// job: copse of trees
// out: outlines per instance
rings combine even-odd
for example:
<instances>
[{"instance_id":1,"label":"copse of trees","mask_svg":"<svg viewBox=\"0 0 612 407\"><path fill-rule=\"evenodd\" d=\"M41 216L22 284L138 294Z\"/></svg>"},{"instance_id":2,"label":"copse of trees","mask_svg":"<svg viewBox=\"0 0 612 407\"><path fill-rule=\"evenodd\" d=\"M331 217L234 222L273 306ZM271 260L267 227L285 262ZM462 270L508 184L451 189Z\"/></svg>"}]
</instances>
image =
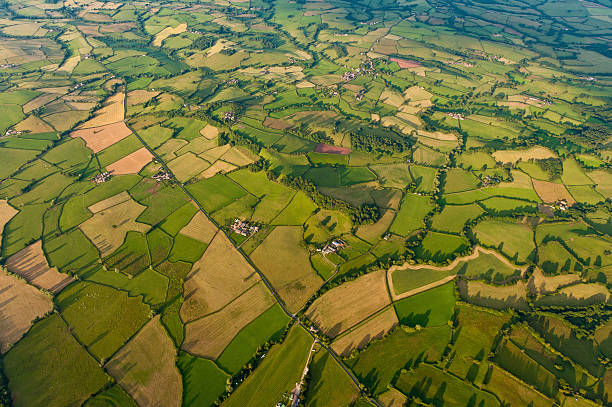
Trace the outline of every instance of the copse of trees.
<instances>
[{"instance_id":1,"label":"copse of trees","mask_svg":"<svg viewBox=\"0 0 612 407\"><path fill-rule=\"evenodd\" d=\"M353 151L374 152L376 151L392 153L401 153L410 148L412 144L408 139L396 139L369 134L351 133L351 144Z\"/></svg>"}]
</instances>

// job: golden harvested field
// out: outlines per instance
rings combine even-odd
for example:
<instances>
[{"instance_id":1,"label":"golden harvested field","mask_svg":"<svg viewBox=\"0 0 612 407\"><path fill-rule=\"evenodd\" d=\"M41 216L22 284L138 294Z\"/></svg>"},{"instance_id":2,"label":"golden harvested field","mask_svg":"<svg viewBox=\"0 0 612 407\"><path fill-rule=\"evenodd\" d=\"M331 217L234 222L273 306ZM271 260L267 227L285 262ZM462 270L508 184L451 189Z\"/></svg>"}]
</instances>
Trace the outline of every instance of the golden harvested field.
<instances>
[{"instance_id":1,"label":"golden harvested field","mask_svg":"<svg viewBox=\"0 0 612 407\"><path fill-rule=\"evenodd\" d=\"M14 276L7 274L4 270L0 269L0 310L0 342L0 354L4 353L27 332L33 320L43 316L54 308L50 298L35 288L29 285L24 281Z\"/></svg>"},{"instance_id":2,"label":"golden harvested field","mask_svg":"<svg viewBox=\"0 0 612 407\"><path fill-rule=\"evenodd\" d=\"M432 96L432 94L421 87L417 86L412 86L404 91L404 97L406 100L413 101L429 100Z\"/></svg>"},{"instance_id":3,"label":"golden harvested field","mask_svg":"<svg viewBox=\"0 0 612 407\"><path fill-rule=\"evenodd\" d=\"M130 91L127 95L127 107L132 106L144 103L157 96L161 92L157 91L150 91L141 89Z\"/></svg>"},{"instance_id":4,"label":"golden harvested field","mask_svg":"<svg viewBox=\"0 0 612 407\"><path fill-rule=\"evenodd\" d=\"M245 166L255 161L255 160L252 154L246 150L242 149L239 147L233 147L222 156L222 160L231 164L235 165L239 167Z\"/></svg>"},{"instance_id":5,"label":"golden harvested field","mask_svg":"<svg viewBox=\"0 0 612 407\"><path fill-rule=\"evenodd\" d=\"M207 124L204 128L200 130L200 134L207 139L211 140L217 137L219 132L217 128L217 127Z\"/></svg>"},{"instance_id":6,"label":"golden harvested field","mask_svg":"<svg viewBox=\"0 0 612 407\"><path fill-rule=\"evenodd\" d=\"M14 216L19 212L8 204L7 200L0 200L0 240L1 242L4 227L12 218Z\"/></svg>"},{"instance_id":7,"label":"golden harvested field","mask_svg":"<svg viewBox=\"0 0 612 407\"><path fill-rule=\"evenodd\" d=\"M39 240L34 243L24 248L7 259L5 266L11 272L17 274L32 284L38 287L49 291L55 294L59 292L74 280L68 275L58 272L56 268L51 268L48 264L42 248L42 242Z\"/></svg>"},{"instance_id":8,"label":"golden harvested field","mask_svg":"<svg viewBox=\"0 0 612 407\"><path fill-rule=\"evenodd\" d=\"M106 99L103 107L98 110L93 118L79 126L79 129L89 128L103 126L114 123L119 122L124 120L124 92L118 92Z\"/></svg>"},{"instance_id":9,"label":"golden harvested field","mask_svg":"<svg viewBox=\"0 0 612 407\"><path fill-rule=\"evenodd\" d=\"M71 138L80 137L86 142L87 147L91 149L95 153L101 151L108 147L125 138L132 133L130 129L123 122L119 122L103 126L77 130L70 133Z\"/></svg>"},{"instance_id":10,"label":"golden harvested field","mask_svg":"<svg viewBox=\"0 0 612 407\"><path fill-rule=\"evenodd\" d=\"M207 218L205 214L200 211L198 211L187 225L181 229L180 233L205 243L210 243L215 236L218 230L214 224Z\"/></svg>"},{"instance_id":11,"label":"golden harvested field","mask_svg":"<svg viewBox=\"0 0 612 407\"><path fill-rule=\"evenodd\" d=\"M404 100L404 97L400 94L396 92L389 90L385 89L382 93L379 99L379 101L385 103L394 107L398 107L403 104Z\"/></svg>"},{"instance_id":12,"label":"golden harvested field","mask_svg":"<svg viewBox=\"0 0 612 407\"><path fill-rule=\"evenodd\" d=\"M59 132L69 131L76 123L86 119L90 113L87 111L82 111L72 110L48 115L42 118L55 129Z\"/></svg>"},{"instance_id":13,"label":"golden harvested field","mask_svg":"<svg viewBox=\"0 0 612 407\"><path fill-rule=\"evenodd\" d=\"M93 213L97 213L106 209L124 202L131 199L131 197L127 191L122 191L122 192L113 196L98 202L88 207L89 210Z\"/></svg>"},{"instance_id":14,"label":"golden harvested field","mask_svg":"<svg viewBox=\"0 0 612 407\"><path fill-rule=\"evenodd\" d=\"M596 188L604 197L612 199L612 174L606 170L596 170L588 173L588 176L597 184Z\"/></svg>"},{"instance_id":15,"label":"golden harvested field","mask_svg":"<svg viewBox=\"0 0 612 407\"><path fill-rule=\"evenodd\" d=\"M187 152L167 163L168 167L180 182L185 182L202 172L210 166L209 163L191 152Z\"/></svg>"},{"instance_id":16,"label":"golden harvested field","mask_svg":"<svg viewBox=\"0 0 612 407\"><path fill-rule=\"evenodd\" d=\"M231 146L228 144L226 144L221 146L215 147L204 152L199 155L202 159L203 158L209 162L213 163L217 160L221 158L225 153L231 149Z\"/></svg>"},{"instance_id":17,"label":"golden harvested field","mask_svg":"<svg viewBox=\"0 0 612 407\"><path fill-rule=\"evenodd\" d=\"M384 307L391 302L386 288L385 271L381 270L367 274L328 291L312 303L305 315L310 319L327 335L333 338Z\"/></svg>"},{"instance_id":18,"label":"golden harvested field","mask_svg":"<svg viewBox=\"0 0 612 407\"><path fill-rule=\"evenodd\" d=\"M381 402L384 407L398 407L407 405L408 398L402 393L394 388L391 388L376 398Z\"/></svg>"},{"instance_id":19,"label":"golden harvested field","mask_svg":"<svg viewBox=\"0 0 612 407\"><path fill-rule=\"evenodd\" d=\"M35 98L23 105L23 110L25 114L27 114L32 111L39 108L56 99L58 95L54 93L44 93L39 96Z\"/></svg>"},{"instance_id":20,"label":"golden harvested field","mask_svg":"<svg viewBox=\"0 0 612 407\"><path fill-rule=\"evenodd\" d=\"M183 389L181 376L175 364L176 350L172 341L168 336L160 321L160 316L156 316L135 336L122 348L114 356L105 366L109 373L116 379L118 384L141 406L168 407L181 407Z\"/></svg>"},{"instance_id":21,"label":"golden harvested field","mask_svg":"<svg viewBox=\"0 0 612 407\"><path fill-rule=\"evenodd\" d=\"M302 228L295 226L279 226L274 229L257 249L252 253L251 258L255 264L265 275L276 289L288 308L293 312L299 310L311 295L313 295L322 283L321 279L312 268L308 252L302 239Z\"/></svg>"},{"instance_id":22,"label":"golden harvested field","mask_svg":"<svg viewBox=\"0 0 612 407\"><path fill-rule=\"evenodd\" d=\"M457 137L453 134L449 133L445 133L438 131L433 132L420 130L418 132L419 135L432 139L442 141L457 141Z\"/></svg>"},{"instance_id":23,"label":"golden harvested field","mask_svg":"<svg viewBox=\"0 0 612 407\"><path fill-rule=\"evenodd\" d=\"M504 163L514 163L520 160L524 161L528 161L530 159L537 159L556 158L557 156L554 152L547 148L542 146L535 146L528 149L522 150L502 150L496 151L492 154L496 161Z\"/></svg>"},{"instance_id":24,"label":"golden harvested field","mask_svg":"<svg viewBox=\"0 0 612 407\"><path fill-rule=\"evenodd\" d=\"M540 199L545 202L549 203L553 203L560 200L565 200L571 205L576 202L569 192L567 190L564 184L556 183L534 179L532 179L532 183L535 190Z\"/></svg>"},{"instance_id":25,"label":"golden harvested field","mask_svg":"<svg viewBox=\"0 0 612 407\"><path fill-rule=\"evenodd\" d=\"M67 59L57 70L57 72L62 72L70 74L78 64L81 60L81 56L80 55L76 55Z\"/></svg>"},{"instance_id":26,"label":"golden harvested field","mask_svg":"<svg viewBox=\"0 0 612 407\"><path fill-rule=\"evenodd\" d=\"M478 281L461 281L458 285L462 297L467 299L467 301L474 304L496 309L512 308L523 309L527 308L527 284L521 280L515 284L504 286L494 286Z\"/></svg>"},{"instance_id":27,"label":"golden harvested field","mask_svg":"<svg viewBox=\"0 0 612 407\"><path fill-rule=\"evenodd\" d=\"M399 323L393 307L390 307L381 313L375 316L366 322L337 339L332 344L332 349L337 353L343 356L348 356L353 349L361 349L365 347L374 339L381 338L394 327Z\"/></svg>"},{"instance_id":28,"label":"golden harvested field","mask_svg":"<svg viewBox=\"0 0 612 407\"><path fill-rule=\"evenodd\" d=\"M164 40L172 35L176 35L182 33L186 31L187 25L183 23L174 28L172 27L166 27L155 36L153 43L154 46L161 46Z\"/></svg>"},{"instance_id":29,"label":"golden harvested field","mask_svg":"<svg viewBox=\"0 0 612 407\"><path fill-rule=\"evenodd\" d=\"M144 147L143 147L107 166L107 170L113 173L113 175L131 174L136 174L153 159L153 155Z\"/></svg>"},{"instance_id":30,"label":"golden harvested field","mask_svg":"<svg viewBox=\"0 0 612 407\"><path fill-rule=\"evenodd\" d=\"M15 126L15 130L19 131L23 131L35 134L36 133L41 133L52 132L55 130L51 126L36 116L30 116L25 119L16 125Z\"/></svg>"},{"instance_id":31,"label":"golden harvested field","mask_svg":"<svg viewBox=\"0 0 612 407\"><path fill-rule=\"evenodd\" d=\"M225 162L226 161L217 160L208 168L199 174L198 178L204 178L204 179L212 177L218 173L226 173L233 170L238 168L232 164Z\"/></svg>"},{"instance_id":32,"label":"golden harvested field","mask_svg":"<svg viewBox=\"0 0 612 407\"><path fill-rule=\"evenodd\" d=\"M531 293L541 295L551 293L562 287L580 282L581 280L580 276L576 274L567 274L555 276L544 276L540 269L535 269L529 280L528 285L529 290Z\"/></svg>"},{"instance_id":33,"label":"golden harvested field","mask_svg":"<svg viewBox=\"0 0 612 407\"><path fill-rule=\"evenodd\" d=\"M256 272L237 251L224 233L217 233L200 260L195 263L185 282L185 300L181 309L181 316L184 321L190 321L219 310L255 284L261 280Z\"/></svg>"},{"instance_id":34,"label":"golden harvested field","mask_svg":"<svg viewBox=\"0 0 612 407\"><path fill-rule=\"evenodd\" d=\"M132 230L140 232L147 232L151 226L142 223L136 222L136 218L144 211L146 207L141 205L131 199L99 212L79 226L81 229L100 251L102 257L112 253L121 246L128 231Z\"/></svg>"},{"instance_id":35,"label":"golden harvested field","mask_svg":"<svg viewBox=\"0 0 612 407\"><path fill-rule=\"evenodd\" d=\"M274 299L261 281L219 311L185 325L185 342L181 348L191 353L202 357L216 359L239 332L244 327L273 305Z\"/></svg>"}]
</instances>

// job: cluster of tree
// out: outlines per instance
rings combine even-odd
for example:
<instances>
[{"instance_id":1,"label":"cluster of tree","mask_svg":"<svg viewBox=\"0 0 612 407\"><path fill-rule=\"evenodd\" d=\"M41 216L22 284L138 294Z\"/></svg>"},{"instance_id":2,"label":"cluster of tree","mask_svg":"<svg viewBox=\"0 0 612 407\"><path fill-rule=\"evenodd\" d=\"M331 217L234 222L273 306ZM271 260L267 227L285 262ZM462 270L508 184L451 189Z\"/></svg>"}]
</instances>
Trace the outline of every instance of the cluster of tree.
<instances>
[{"instance_id":1,"label":"cluster of tree","mask_svg":"<svg viewBox=\"0 0 612 407\"><path fill-rule=\"evenodd\" d=\"M380 217L379 208L375 205L365 203L357 207L345 201L322 194L316 187L314 183L301 177L284 176L277 179L281 184L292 188L300 190L306 193L313 202L322 208L341 211L349 215L354 224L362 224L375 223ZM275 178L275 174L268 170L268 176Z\"/></svg>"},{"instance_id":2,"label":"cluster of tree","mask_svg":"<svg viewBox=\"0 0 612 407\"><path fill-rule=\"evenodd\" d=\"M203 50L209 48L214 45L216 41L216 37L201 36L192 42L192 43L190 47L194 49Z\"/></svg>"},{"instance_id":3,"label":"cluster of tree","mask_svg":"<svg viewBox=\"0 0 612 407\"><path fill-rule=\"evenodd\" d=\"M608 140L612 135L612 131L606 125L595 123L587 123L581 127L569 130L567 133L568 138L572 139L579 143L594 147L600 146Z\"/></svg>"},{"instance_id":4,"label":"cluster of tree","mask_svg":"<svg viewBox=\"0 0 612 407\"><path fill-rule=\"evenodd\" d=\"M401 153L410 148L412 144L408 139L384 137L372 134L358 133L351 133L351 145L354 151L373 152Z\"/></svg>"},{"instance_id":5,"label":"cluster of tree","mask_svg":"<svg viewBox=\"0 0 612 407\"><path fill-rule=\"evenodd\" d=\"M262 43L263 48L271 49L275 49L281 46L285 43L285 41L277 35L271 34L261 34L256 37L256 39Z\"/></svg>"},{"instance_id":6,"label":"cluster of tree","mask_svg":"<svg viewBox=\"0 0 612 407\"><path fill-rule=\"evenodd\" d=\"M298 129L295 135L299 137L303 138L319 143L334 144L333 139L327 135L325 131L319 131L311 132L306 124L302 124Z\"/></svg>"},{"instance_id":7,"label":"cluster of tree","mask_svg":"<svg viewBox=\"0 0 612 407\"><path fill-rule=\"evenodd\" d=\"M229 143L232 146L238 146L245 147L257 155L261 150L261 146L257 143L253 141L249 138L237 132L224 132L219 135L218 141L218 145L224 145Z\"/></svg>"},{"instance_id":8,"label":"cluster of tree","mask_svg":"<svg viewBox=\"0 0 612 407\"><path fill-rule=\"evenodd\" d=\"M8 381L1 368L1 358L0 361L0 407L12 407L12 401L10 393L8 387Z\"/></svg>"},{"instance_id":9,"label":"cluster of tree","mask_svg":"<svg viewBox=\"0 0 612 407\"><path fill-rule=\"evenodd\" d=\"M561 160L557 158L548 158L546 159L541 159L535 161L538 166L545 172L549 175L550 179L556 179L561 177L563 172L563 166Z\"/></svg>"}]
</instances>

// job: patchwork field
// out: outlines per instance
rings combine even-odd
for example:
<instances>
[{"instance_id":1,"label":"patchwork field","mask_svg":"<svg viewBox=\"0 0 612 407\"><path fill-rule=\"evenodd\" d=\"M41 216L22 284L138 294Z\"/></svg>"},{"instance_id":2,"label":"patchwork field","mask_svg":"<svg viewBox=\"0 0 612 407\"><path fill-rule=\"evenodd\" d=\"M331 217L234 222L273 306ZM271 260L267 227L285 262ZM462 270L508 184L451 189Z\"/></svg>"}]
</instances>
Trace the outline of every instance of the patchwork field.
<instances>
[{"instance_id":1,"label":"patchwork field","mask_svg":"<svg viewBox=\"0 0 612 407\"><path fill-rule=\"evenodd\" d=\"M357 279L327 292L316 300L305 313L326 335L333 338L390 303L385 284L385 274L382 270L367 274Z\"/></svg>"},{"instance_id":2,"label":"patchwork field","mask_svg":"<svg viewBox=\"0 0 612 407\"><path fill-rule=\"evenodd\" d=\"M6 353L14 343L18 341L29 329L34 320L42 317L52 310L52 303L50 298L35 288L29 285L22 280L3 271L0 271L0 283L3 288L0 293L0 318L3 328L0 334L0 353Z\"/></svg>"},{"instance_id":3,"label":"patchwork field","mask_svg":"<svg viewBox=\"0 0 612 407\"><path fill-rule=\"evenodd\" d=\"M162 325L159 316L149 321L133 338L108 361L105 367L127 393L140 405L181 406L183 389L181 377L175 364L176 350Z\"/></svg>"}]
</instances>

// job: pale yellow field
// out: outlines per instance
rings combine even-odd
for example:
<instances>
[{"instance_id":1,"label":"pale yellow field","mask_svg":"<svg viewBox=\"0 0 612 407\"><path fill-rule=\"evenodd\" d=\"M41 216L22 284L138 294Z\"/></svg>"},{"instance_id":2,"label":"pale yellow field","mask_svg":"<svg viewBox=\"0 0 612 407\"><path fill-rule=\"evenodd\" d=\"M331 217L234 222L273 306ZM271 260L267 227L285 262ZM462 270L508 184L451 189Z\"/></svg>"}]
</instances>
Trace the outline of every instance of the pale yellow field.
<instances>
[{"instance_id":1,"label":"pale yellow field","mask_svg":"<svg viewBox=\"0 0 612 407\"><path fill-rule=\"evenodd\" d=\"M542 295L544 294L551 293L562 287L576 283L582 280L578 274L567 274L555 276L544 276L540 269L536 269L530 278L528 283L528 287L531 293Z\"/></svg>"},{"instance_id":2,"label":"pale yellow field","mask_svg":"<svg viewBox=\"0 0 612 407\"><path fill-rule=\"evenodd\" d=\"M200 210L196 214L186 226L181 229L180 233L184 235L188 236L205 243L210 243L213 238L217 232L218 229L216 227Z\"/></svg>"},{"instance_id":3,"label":"pale yellow field","mask_svg":"<svg viewBox=\"0 0 612 407\"><path fill-rule=\"evenodd\" d=\"M125 138L133 132L122 122L118 122L116 123L110 124L103 126L88 128L74 131L70 133L70 137L81 137L86 143L87 147L91 149L95 153L101 151L108 147Z\"/></svg>"},{"instance_id":4,"label":"pale yellow field","mask_svg":"<svg viewBox=\"0 0 612 407\"><path fill-rule=\"evenodd\" d=\"M432 96L432 94L418 86L412 86L404 91L404 98L408 101L416 101L429 100Z\"/></svg>"},{"instance_id":5,"label":"pale yellow field","mask_svg":"<svg viewBox=\"0 0 612 407\"><path fill-rule=\"evenodd\" d=\"M181 376L175 364L175 360L177 352L172 341L168 336L160 321L159 315L147 323L143 329L115 354L105 367L123 389L141 406L170 407L181 407L183 389Z\"/></svg>"},{"instance_id":6,"label":"pale yellow field","mask_svg":"<svg viewBox=\"0 0 612 407\"><path fill-rule=\"evenodd\" d=\"M239 167L245 166L255 161L251 153L238 147L232 147L229 151L224 154L221 159L224 161Z\"/></svg>"},{"instance_id":7,"label":"pale yellow field","mask_svg":"<svg viewBox=\"0 0 612 407\"><path fill-rule=\"evenodd\" d=\"M216 359L243 327L252 321L274 304L274 300L264 284L260 282L219 311L185 325L185 341L181 348L191 353L202 357Z\"/></svg>"},{"instance_id":8,"label":"pale yellow field","mask_svg":"<svg viewBox=\"0 0 612 407\"><path fill-rule=\"evenodd\" d=\"M232 148L229 144L226 144L221 146L215 147L204 152L198 155L207 161L213 163L220 158Z\"/></svg>"},{"instance_id":9,"label":"pale yellow field","mask_svg":"<svg viewBox=\"0 0 612 407\"><path fill-rule=\"evenodd\" d=\"M8 258L5 265L10 272L17 274L35 286L49 291L55 294L59 292L69 284L75 280L66 274L58 272L56 268L52 268L48 264L42 248L42 242L39 240L30 245Z\"/></svg>"},{"instance_id":10,"label":"pale yellow field","mask_svg":"<svg viewBox=\"0 0 612 407\"><path fill-rule=\"evenodd\" d=\"M5 226L12 218L14 216L19 212L8 204L7 200L0 200L0 242L1 240L3 231Z\"/></svg>"},{"instance_id":11,"label":"pale yellow field","mask_svg":"<svg viewBox=\"0 0 612 407\"><path fill-rule=\"evenodd\" d=\"M35 98L23 105L23 110L25 114L30 112L41 107L54 100L59 96L54 93L44 93L39 96Z\"/></svg>"},{"instance_id":12,"label":"pale yellow field","mask_svg":"<svg viewBox=\"0 0 612 407\"><path fill-rule=\"evenodd\" d=\"M310 319L327 335L333 338L384 307L391 302L385 285L385 272L381 270L365 275L328 291L316 300L306 312L306 316Z\"/></svg>"},{"instance_id":13,"label":"pale yellow field","mask_svg":"<svg viewBox=\"0 0 612 407\"><path fill-rule=\"evenodd\" d=\"M199 174L199 178L210 178L218 173L226 173L233 170L237 168L237 167L231 164L221 160L217 160L208 168Z\"/></svg>"},{"instance_id":14,"label":"pale yellow field","mask_svg":"<svg viewBox=\"0 0 612 407\"><path fill-rule=\"evenodd\" d=\"M76 55L67 59L57 70L57 72L62 72L70 74L78 64L79 63L81 59L80 55Z\"/></svg>"},{"instance_id":15,"label":"pale yellow field","mask_svg":"<svg viewBox=\"0 0 612 407\"><path fill-rule=\"evenodd\" d=\"M400 94L392 91L385 88L385 89L382 93L379 100L382 102L395 107L398 107L404 103L404 97Z\"/></svg>"},{"instance_id":16,"label":"pale yellow field","mask_svg":"<svg viewBox=\"0 0 612 407\"><path fill-rule=\"evenodd\" d=\"M187 152L168 162L167 165L179 182L185 182L202 172L210 166L208 162L191 152Z\"/></svg>"},{"instance_id":17,"label":"pale yellow field","mask_svg":"<svg viewBox=\"0 0 612 407\"><path fill-rule=\"evenodd\" d=\"M547 148L542 146L535 146L528 149L522 150L500 150L496 151L492 154L496 160L496 161L504 163L514 163L520 160L524 161L528 161L530 159L537 159L556 158L557 156L554 152Z\"/></svg>"},{"instance_id":18,"label":"pale yellow field","mask_svg":"<svg viewBox=\"0 0 612 407\"><path fill-rule=\"evenodd\" d=\"M207 124L204 128L200 130L200 134L207 139L211 140L217 137L219 132L217 127Z\"/></svg>"},{"instance_id":19,"label":"pale yellow field","mask_svg":"<svg viewBox=\"0 0 612 407\"><path fill-rule=\"evenodd\" d=\"M153 43L154 46L161 46L164 40L172 35L176 35L182 33L186 31L187 25L183 23L178 25L177 27L166 27L155 36Z\"/></svg>"},{"instance_id":20,"label":"pale yellow field","mask_svg":"<svg viewBox=\"0 0 612 407\"><path fill-rule=\"evenodd\" d=\"M251 258L260 271L264 274L276 289L289 310L296 312L303 307L309 297L313 295L323 282L312 268L309 257L309 253L302 239L303 227L291 226L277 226L257 248L252 254Z\"/></svg>"},{"instance_id":21,"label":"pale yellow field","mask_svg":"<svg viewBox=\"0 0 612 407\"><path fill-rule=\"evenodd\" d=\"M106 99L103 107L98 110L93 118L79 126L79 129L97 127L119 122L124 120L124 92L118 92Z\"/></svg>"},{"instance_id":22,"label":"pale yellow field","mask_svg":"<svg viewBox=\"0 0 612 407\"><path fill-rule=\"evenodd\" d=\"M15 130L20 131L26 131L30 133L37 133L54 132L53 128L36 116L30 116L25 119L16 125L15 126Z\"/></svg>"},{"instance_id":23,"label":"pale yellow field","mask_svg":"<svg viewBox=\"0 0 612 407\"><path fill-rule=\"evenodd\" d=\"M132 106L144 103L159 95L160 91L151 91L139 89L131 91L127 94L127 106Z\"/></svg>"},{"instance_id":24,"label":"pale yellow field","mask_svg":"<svg viewBox=\"0 0 612 407\"><path fill-rule=\"evenodd\" d=\"M88 207L89 210L93 213L97 213L111 207L127 201L131 199L131 197L127 191L123 191L118 194L98 202Z\"/></svg>"},{"instance_id":25,"label":"pale yellow field","mask_svg":"<svg viewBox=\"0 0 612 407\"><path fill-rule=\"evenodd\" d=\"M70 130L77 123L87 118L90 112L84 111L78 111L74 110L72 111L62 112L49 115L43 117L43 119L59 132L62 132Z\"/></svg>"},{"instance_id":26,"label":"pale yellow field","mask_svg":"<svg viewBox=\"0 0 612 407\"><path fill-rule=\"evenodd\" d=\"M597 184L596 188L604 197L612 199L612 174L606 170L596 170L588 173L588 176Z\"/></svg>"},{"instance_id":27,"label":"pale yellow field","mask_svg":"<svg viewBox=\"0 0 612 407\"><path fill-rule=\"evenodd\" d=\"M256 272L237 251L224 233L217 233L201 259L195 263L184 284L185 292L185 300L181 309L181 316L184 321L190 321L219 310L255 284L261 280Z\"/></svg>"},{"instance_id":28,"label":"pale yellow field","mask_svg":"<svg viewBox=\"0 0 612 407\"><path fill-rule=\"evenodd\" d=\"M459 290L463 297L468 299L468 301L477 305L487 306L493 308L513 308L524 309L527 305L527 284L521 280L515 284L504 286L494 286L478 281L462 281L458 284Z\"/></svg>"},{"instance_id":29,"label":"pale yellow field","mask_svg":"<svg viewBox=\"0 0 612 407\"><path fill-rule=\"evenodd\" d=\"M130 154L107 166L107 170L112 172L114 175L129 174L136 174L147 164L153 159L153 155L144 147Z\"/></svg>"},{"instance_id":30,"label":"pale yellow field","mask_svg":"<svg viewBox=\"0 0 612 407\"><path fill-rule=\"evenodd\" d=\"M372 318L358 327L343 335L332 343L332 349L337 353L343 356L348 356L353 349L361 349L367 346L371 340L382 337L399 323L395 312L393 308L389 307L388 309Z\"/></svg>"},{"instance_id":31,"label":"pale yellow field","mask_svg":"<svg viewBox=\"0 0 612 407\"><path fill-rule=\"evenodd\" d=\"M151 227L143 223L136 222L135 219L147 208L130 199L129 200L99 212L79 226L81 229L100 251L102 257L112 253L121 246L128 231L132 230L140 232L147 232Z\"/></svg>"},{"instance_id":32,"label":"pale yellow field","mask_svg":"<svg viewBox=\"0 0 612 407\"><path fill-rule=\"evenodd\" d=\"M43 316L53 309L53 305L50 298L32 286L28 285L26 282L8 274L2 269L0 269L0 310L0 342L0 354L4 353L28 331L33 320Z\"/></svg>"},{"instance_id":33,"label":"pale yellow field","mask_svg":"<svg viewBox=\"0 0 612 407\"><path fill-rule=\"evenodd\" d=\"M572 205L576 202L569 192L567 190L564 184L550 182L533 179L532 181L534 189L540 198L543 202L552 203L561 200L566 200L568 204Z\"/></svg>"},{"instance_id":34,"label":"pale yellow field","mask_svg":"<svg viewBox=\"0 0 612 407\"><path fill-rule=\"evenodd\" d=\"M394 388L390 388L390 389L383 393L377 398L379 402L381 402L384 407L400 407L406 405L408 398L402 393Z\"/></svg>"}]
</instances>

